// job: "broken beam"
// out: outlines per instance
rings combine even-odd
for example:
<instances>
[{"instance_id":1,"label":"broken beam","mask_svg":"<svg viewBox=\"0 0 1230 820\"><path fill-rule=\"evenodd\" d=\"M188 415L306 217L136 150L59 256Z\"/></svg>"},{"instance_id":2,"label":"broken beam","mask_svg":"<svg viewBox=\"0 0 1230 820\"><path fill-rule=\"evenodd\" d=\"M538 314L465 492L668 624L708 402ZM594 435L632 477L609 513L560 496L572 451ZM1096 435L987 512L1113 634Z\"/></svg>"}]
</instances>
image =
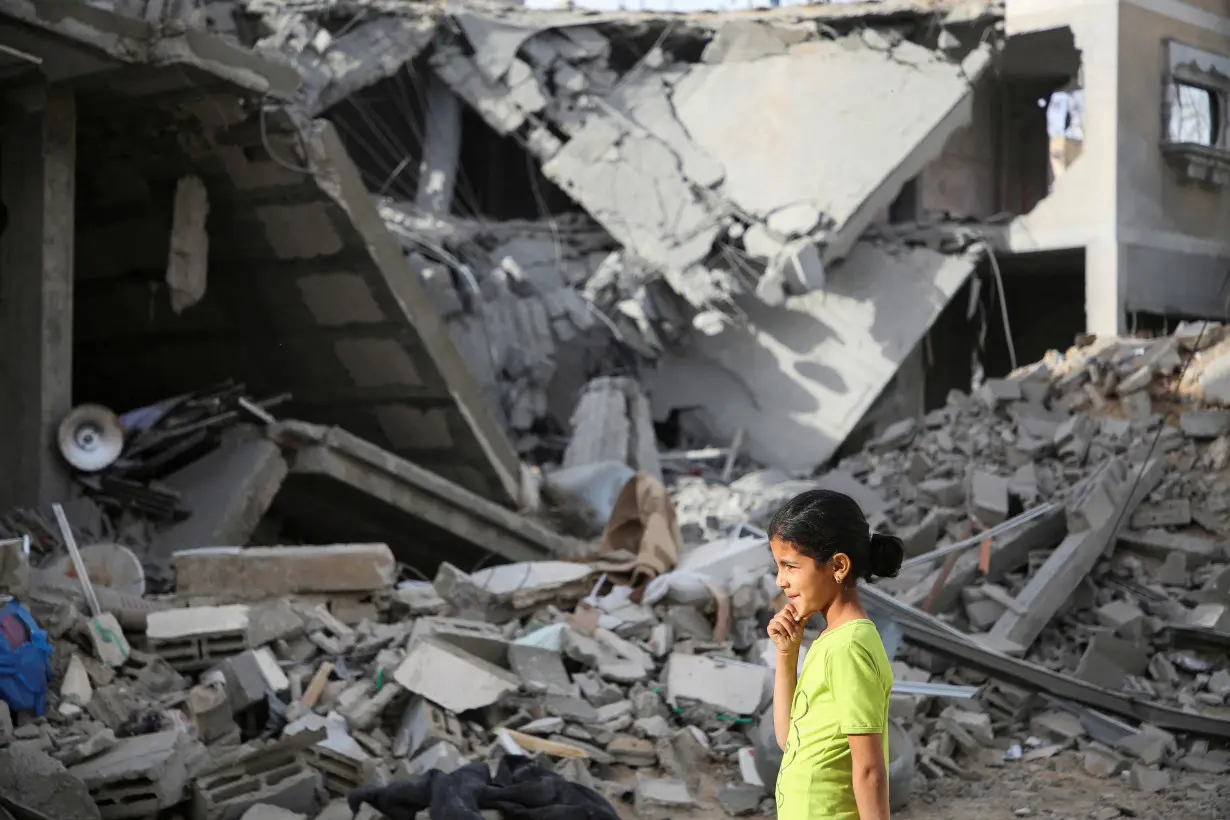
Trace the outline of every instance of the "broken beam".
<instances>
[{"instance_id":1,"label":"broken beam","mask_svg":"<svg viewBox=\"0 0 1230 820\"><path fill-rule=\"evenodd\" d=\"M338 428L328 428L296 421L286 421L270 427L269 434L279 443L296 451L291 474L313 474L325 476L355 488L393 507L511 561L528 561L580 555L587 551L584 543L557 534L537 522L506 509L475 494L456 484Z\"/></svg>"}]
</instances>

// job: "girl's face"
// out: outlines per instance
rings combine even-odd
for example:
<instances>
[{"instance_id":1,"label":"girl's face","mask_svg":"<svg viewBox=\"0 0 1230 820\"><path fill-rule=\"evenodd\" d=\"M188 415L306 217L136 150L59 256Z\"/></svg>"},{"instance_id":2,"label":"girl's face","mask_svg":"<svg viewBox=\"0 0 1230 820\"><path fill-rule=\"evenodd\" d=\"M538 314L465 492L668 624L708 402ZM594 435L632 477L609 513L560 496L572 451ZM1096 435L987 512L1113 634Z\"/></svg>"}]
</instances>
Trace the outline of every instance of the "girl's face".
<instances>
[{"instance_id":1,"label":"girl's face","mask_svg":"<svg viewBox=\"0 0 1230 820\"><path fill-rule=\"evenodd\" d=\"M838 574L844 575L850 561L845 554L837 554L827 562L819 563L812 558L798 551L792 543L775 538L770 541L770 548L777 566L777 584L793 605L797 613L804 618L826 610L838 596L843 586L834 578Z\"/></svg>"}]
</instances>

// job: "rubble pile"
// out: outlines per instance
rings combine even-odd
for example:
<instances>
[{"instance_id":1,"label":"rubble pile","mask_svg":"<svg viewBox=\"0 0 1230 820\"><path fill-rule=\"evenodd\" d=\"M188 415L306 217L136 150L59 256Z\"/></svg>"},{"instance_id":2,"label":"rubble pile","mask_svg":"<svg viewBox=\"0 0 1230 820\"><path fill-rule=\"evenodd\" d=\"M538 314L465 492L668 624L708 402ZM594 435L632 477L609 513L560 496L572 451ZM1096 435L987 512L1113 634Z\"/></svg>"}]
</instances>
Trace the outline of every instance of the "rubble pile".
<instances>
[{"instance_id":1,"label":"rubble pile","mask_svg":"<svg viewBox=\"0 0 1230 820\"><path fill-rule=\"evenodd\" d=\"M587 560L517 562L466 572L444 562L432 580L403 580L395 554L384 543L196 549L174 555L175 595L105 597L131 647L121 660L97 654L88 610L60 586L34 584L25 598L52 645L53 672L42 718L5 709L0 755L73 784L54 816L142 817L181 806L204 819L264 816L260 805L306 817L346 817L351 792L378 810L432 805L420 777L480 778L475 800L498 801L516 777L537 777L568 799L642 817L685 817L689 808L715 803L732 816L771 812L772 755L757 721L769 712L774 654L763 627L780 602L759 524L781 497L818 484L853 492L882 526L907 540L906 573L867 590L869 610L896 660L892 711L906 778L968 777L971 767L1041 759L1075 748L1086 772L1104 778L1124 774L1140 790L1167 788L1173 768L1218 774L1230 769L1230 756L1209 742L1230 739L1230 722L1220 715L1230 691L1224 651L1230 574L1220 536L1226 502L1219 454L1230 434L1230 413L1201 404L1224 348L1219 327L1157 339L1094 339L887 429L865 450L817 479L789 479L766 469L743 474L723 489L703 477L728 468L729 448L691 454L661 453L686 548L672 566L658 563L644 585L626 583L643 566L604 536L605 551ZM629 455L628 438L608 451L573 442L574 462Z\"/></svg>"},{"instance_id":2,"label":"rubble pile","mask_svg":"<svg viewBox=\"0 0 1230 820\"><path fill-rule=\"evenodd\" d=\"M974 651L1016 658L1119 697L1104 699L1130 717L1140 702L1172 708L1175 715L1205 716L1223 732L1230 677L1219 635L1230 627L1230 557L1225 550L1230 412L1217 406L1227 347L1222 326L1198 321L1158 339L1096 338L1002 378L988 380L972 395L952 393L944 409L887 426L867 448L816 480L796 480L770 469L747 473L726 487L715 484L718 465L712 458L676 480L675 498L684 537L690 541L765 522L777 502L818 483L858 497L876 527L895 532L906 542L907 560L902 575L875 586L927 615L930 626L945 625L973 637ZM981 697L982 711L946 710L933 717L930 698L894 699L894 712L912 722L924 776L958 772L962 756L999 757L1006 754L1037 759L1089 738L1089 713L1040 703L1025 687L992 682ZM1230 758L1198 736L1178 744L1173 733L1146 725L1139 732L1117 723L1083 751L1086 770L1105 777L1130 769L1132 780L1145 790L1162 788L1169 777L1159 763L1195 771L1226 772ZM905 655L914 665L897 669L899 679L926 683L946 647L934 641ZM961 683L986 681L982 675L951 668L945 679ZM1002 533L982 539L991 527Z\"/></svg>"},{"instance_id":3,"label":"rubble pile","mask_svg":"<svg viewBox=\"0 0 1230 820\"><path fill-rule=\"evenodd\" d=\"M605 230L580 213L542 221L510 220L496 223L424 214L409 204L386 200L380 209L391 232L401 241L410 261L451 332L451 337L524 455L543 448L540 460L557 460L575 398L575 387L593 373L611 372L660 355L669 329L685 324L663 292L646 281L637 281ZM628 293L655 300L655 316L674 318L649 324Z\"/></svg>"},{"instance_id":4,"label":"rubble pile","mask_svg":"<svg viewBox=\"0 0 1230 820\"><path fill-rule=\"evenodd\" d=\"M387 546L351 545L192 551L176 557L177 595L156 612L142 613L143 633L130 631L131 655L115 669L94 658L83 614L71 607L47 605L36 592L30 606L51 637L55 661L45 720L7 714L0 756L60 763L87 791L102 817L143 817L175 806L191 806L195 818L237 818L258 804L311 816L335 816L342 798L358 786L404 781L434 770L452 773L470 760L542 754L565 778L659 816L695 804L700 775L747 755L748 740L740 728L767 703L769 668L740 659L757 644L756 618L768 601L772 586L756 575L731 592L716 626L697 607L664 601L656 607L633 601L628 586L593 595L600 567L582 563L542 562L498 566L468 574L444 563L433 584L417 581L396 584L397 567ZM748 779L719 792L718 802L742 813L757 810L766 793L745 763ZM732 620L739 625L732 644L724 634Z\"/></svg>"}]
</instances>

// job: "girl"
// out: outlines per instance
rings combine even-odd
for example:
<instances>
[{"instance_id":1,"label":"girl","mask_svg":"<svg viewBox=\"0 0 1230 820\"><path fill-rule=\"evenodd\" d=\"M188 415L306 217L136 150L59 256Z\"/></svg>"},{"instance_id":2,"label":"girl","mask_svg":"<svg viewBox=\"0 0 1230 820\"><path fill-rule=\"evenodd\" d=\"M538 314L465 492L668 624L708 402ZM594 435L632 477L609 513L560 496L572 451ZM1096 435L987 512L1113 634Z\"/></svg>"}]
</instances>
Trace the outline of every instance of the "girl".
<instances>
[{"instance_id":1,"label":"girl","mask_svg":"<svg viewBox=\"0 0 1230 820\"><path fill-rule=\"evenodd\" d=\"M858 600L857 580L896 576L902 564L903 544L897 537L871 532L862 510L849 496L826 490L811 490L792 498L775 513L768 530L771 548L778 570L776 583L790 601L772 620L767 631L777 649L773 710L776 738L784 752L776 787L778 820L889 820L887 718L892 676L889 660L877 631ZM805 622L819 612L827 627L809 648L801 674L795 677Z\"/></svg>"}]
</instances>

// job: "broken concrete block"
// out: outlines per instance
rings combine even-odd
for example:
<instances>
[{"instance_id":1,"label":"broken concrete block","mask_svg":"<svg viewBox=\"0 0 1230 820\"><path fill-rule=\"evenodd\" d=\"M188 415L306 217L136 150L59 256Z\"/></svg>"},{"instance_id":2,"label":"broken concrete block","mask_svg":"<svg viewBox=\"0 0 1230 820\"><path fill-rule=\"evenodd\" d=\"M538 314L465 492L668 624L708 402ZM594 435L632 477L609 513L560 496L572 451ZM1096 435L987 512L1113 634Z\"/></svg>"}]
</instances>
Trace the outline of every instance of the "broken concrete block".
<instances>
[{"instance_id":1,"label":"broken concrete block","mask_svg":"<svg viewBox=\"0 0 1230 820\"><path fill-rule=\"evenodd\" d=\"M977 389L977 395L989 409L996 409L1010 402L1020 401L1023 396L1020 382L1010 379L988 379Z\"/></svg>"},{"instance_id":2,"label":"broken concrete block","mask_svg":"<svg viewBox=\"0 0 1230 820\"><path fill-rule=\"evenodd\" d=\"M1152 766L1147 766L1141 763L1132 765L1130 772L1130 781L1133 788L1146 793L1156 793L1166 790L1171 785L1171 778L1170 773Z\"/></svg>"},{"instance_id":3,"label":"broken concrete block","mask_svg":"<svg viewBox=\"0 0 1230 820\"><path fill-rule=\"evenodd\" d=\"M1190 575L1188 571L1186 555L1179 552L1171 552L1165 559L1156 576L1158 583L1168 586L1181 587L1187 587L1190 581Z\"/></svg>"},{"instance_id":4,"label":"broken concrete block","mask_svg":"<svg viewBox=\"0 0 1230 820\"><path fill-rule=\"evenodd\" d=\"M189 780L189 766L204 752L199 742L177 729L124 739L102 755L73 767L68 772L86 785L103 819L151 816L182 802Z\"/></svg>"},{"instance_id":5,"label":"broken concrete block","mask_svg":"<svg viewBox=\"0 0 1230 820\"><path fill-rule=\"evenodd\" d=\"M198 778L193 785L193 816L213 820L239 820L256 806L266 806L297 814L313 815L317 807L317 793L322 787L322 775L305 762L297 751L275 743L238 765L227 767Z\"/></svg>"},{"instance_id":6,"label":"broken concrete block","mask_svg":"<svg viewBox=\"0 0 1230 820\"><path fill-rule=\"evenodd\" d=\"M177 552L174 557L177 587L180 596L225 596L233 600L264 599L291 595L378 591L392 586L396 579L396 561L386 544L336 544L325 546L232 547L214 547Z\"/></svg>"},{"instance_id":7,"label":"broken concrete block","mask_svg":"<svg viewBox=\"0 0 1230 820\"><path fill-rule=\"evenodd\" d=\"M970 500L971 512L983 526L990 527L1003 522L1009 515L1009 479L984 471L975 471L971 479Z\"/></svg>"},{"instance_id":8,"label":"broken concrete block","mask_svg":"<svg viewBox=\"0 0 1230 820\"><path fill-rule=\"evenodd\" d=\"M326 736L303 751L310 768L317 770L322 775L324 788L332 794L343 795L368 782L377 775L377 762L349 732L344 717L331 711L328 715L306 714L285 727L284 736L288 740L301 733L318 736L323 729Z\"/></svg>"},{"instance_id":9,"label":"broken concrete block","mask_svg":"<svg viewBox=\"0 0 1230 820\"><path fill-rule=\"evenodd\" d=\"M233 713L224 685L216 682L199 684L188 691L186 701L187 712L197 726L197 735L205 744L210 744L239 730L233 719Z\"/></svg>"},{"instance_id":10,"label":"broken concrete block","mask_svg":"<svg viewBox=\"0 0 1230 820\"><path fill-rule=\"evenodd\" d=\"M600 377L590 381L582 391L571 419L572 435L564 454L562 468L568 469L604 462L618 462L626 464L635 471L647 473L661 482L662 476L648 403L640 386L635 380L623 377Z\"/></svg>"},{"instance_id":11,"label":"broken concrete block","mask_svg":"<svg viewBox=\"0 0 1230 820\"><path fill-rule=\"evenodd\" d=\"M684 781L649 778L638 772L634 792L634 811L643 820L674 820L683 812L696 805L695 800Z\"/></svg>"},{"instance_id":12,"label":"broken concrete block","mask_svg":"<svg viewBox=\"0 0 1230 820\"><path fill-rule=\"evenodd\" d=\"M1099 622L1114 629L1118 636L1134 640L1140 640L1144 634L1146 614L1136 605L1126 600L1114 600L1096 609L1096 616Z\"/></svg>"},{"instance_id":13,"label":"broken concrete block","mask_svg":"<svg viewBox=\"0 0 1230 820\"><path fill-rule=\"evenodd\" d=\"M1213 411L1191 411L1181 413L1179 419L1181 429L1188 437L1202 440L1213 439L1230 434L1230 411L1220 410Z\"/></svg>"},{"instance_id":14,"label":"broken concrete block","mask_svg":"<svg viewBox=\"0 0 1230 820\"><path fill-rule=\"evenodd\" d=\"M1192 520L1192 511L1190 501L1186 499L1173 499L1155 504L1142 504L1131 517L1130 526L1134 529L1148 529L1157 527L1180 526L1188 526Z\"/></svg>"},{"instance_id":15,"label":"broken concrete block","mask_svg":"<svg viewBox=\"0 0 1230 820\"><path fill-rule=\"evenodd\" d=\"M991 718L989 714L948 707L943 712L941 716L951 721L959 728L980 744L988 747L993 745L995 741Z\"/></svg>"},{"instance_id":16,"label":"broken concrete block","mask_svg":"<svg viewBox=\"0 0 1230 820\"><path fill-rule=\"evenodd\" d=\"M548 694L569 696L576 694L577 688L570 678L564 666L561 654L552 650L513 643L508 648L508 658L513 671L519 676L526 691L535 694Z\"/></svg>"},{"instance_id":17,"label":"broken concrete block","mask_svg":"<svg viewBox=\"0 0 1230 820\"><path fill-rule=\"evenodd\" d=\"M1209 603L1196 605L1188 614L1188 623L1193 626L1230 633L1230 608L1223 604Z\"/></svg>"},{"instance_id":18,"label":"broken concrete block","mask_svg":"<svg viewBox=\"0 0 1230 820\"><path fill-rule=\"evenodd\" d=\"M915 419L907 418L889 425L871 445L874 450L898 450L908 445L916 435L919 426Z\"/></svg>"},{"instance_id":19,"label":"broken concrete block","mask_svg":"<svg viewBox=\"0 0 1230 820\"><path fill-rule=\"evenodd\" d=\"M264 703L270 687L261 662L254 650L248 650L226 659L201 677L204 681L215 675L220 676L223 681L233 713L237 715L258 704Z\"/></svg>"},{"instance_id":20,"label":"broken concrete block","mask_svg":"<svg viewBox=\"0 0 1230 820\"><path fill-rule=\"evenodd\" d=\"M1111 690L1118 690L1128 676L1142 674L1147 667L1149 659L1148 646L1131 640L1124 640L1108 634L1097 634L1089 642L1073 674L1077 678Z\"/></svg>"},{"instance_id":21,"label":"broken concrete block","mask_svg":"<svg viewBox=\"0 0 1230 820\"><path fill-rule=\"evenodd\" d=\"M1036 735L1063 743L1067 743L1085 736L1086 732L1078 717L1066 711L1049 711L1033 715L1030 719L1030 731Z\"/></svg>"},{"instance_id":22,"label":"broken concrete block","mask_svg":"<svg viewBox=\"0 0 1230 820\"><path fill-rule=\"evenodd\" d=\"M667 690L672 701L683 699L693 700L708 704L733 715L751 715L757 712L764 698L769 672L766 667L728 659L676 653L669 657L666 679Z\"/></svg>"},{"instance_id":23,"label":"broken concrete block","mask_svg":"<svg viewBox=\"0 0 1230 820\"><path fill-rule=\"evenodd\" d=\"M447 773L455 771L466 764L466 759L455 745L447 741L434 744L408 762L406 767L408 773L412 776L420 775L429 771L437 770Z\"/></svg>"},{"instance_id":24,"label":"broken concrete block","mask_svg":"<svg viewBox=\"0 0 1230 820\"><path fill-rule=\"evenodd\" d=\"M394 679L409 691L418 694L452 712L459 713L493 704L506 694L518 690L519 679L512 674L454 646L432 639L424 639L412 645L405 660L394 673Z\"/></svg>"},{"instance_id":25,"label":"broken concrete block","mask_svg":"<svg viewBox=\"0 0 1230 820\"><path fill-rule=\"evenodd\" d=\"M460 618L424 617L416 620L409 639L410 644L430 638L455 646L496 666L506 667L508 663L509 645L501 630L494 625Z\"/></svg>"},{"instance_id":26,"label":"broken concrete block","mask_svg":"<svg viewBox=\"0 0 1230 820\"><path fill-rule=\"evenodd\" d=\"M762 801L766 795L763 787L750 784L726 784L716 793L715 800L727 815L735 817L750 815L758 812Z\"/></svg>"},{"instance_id":27,"label":"broken concrete block","mask_svg":"<svg viewBox=\"0 0 1230 820\"><path fill-rule=\"evenodd\" d=\"M1082 755L1082 766L1087 773L1093 776L1103 778L1115 777L1128 767L1128 761L1114 751L1098 743L1092 743L1084 749Z\"/></svg>"},{"instance_id":28,"label":"broken concrete block","mask_svg":"<svg viewBox=\"0 0 1230 820\"><path fill-rule=\"evenodd\" d=\"M146 635L150 649L169 663L172 668L180 672L206 669L226 658L247 650L247 633L249 626L249 607L242 605L194 607L148 613Z\"/></svg>"},{"instance_id":29,"label":"broken concrete block","mask_svg":"<svg viewBox=\"0 0 1230 820\"><path fill-rule=\"evenodd\" d=\"M31 816L59 820L98 820L109 815L100 814L100 807L96 806L86 785L78 778L70 774L60 762L41 751L23 746L15 746L0 750L0 792L13 808L15 817Z\"/></svg>"},{"instance_id":30,"label":"broken concrete block","mask_svg":"<svg viewBox=\"0 0 1230 820\"><path fill-rule=\"evenodd\" d=\"M392 752L395 757L402 758L414 755L436 743L447 741L461 741L462 731L460 723L456 716L444 710L420 696L414 696L407 704L400 720L392 746Z\"/></svg>"},{"instance_id":31,"label":"broken concrete block","mask_svg":"<svg viewBox=\"0 0 1230 820\"><path fill-rule=\"evenodd\" d=\"M920 483L917 488L920 502L942 507L959 507L964 504L966 496L965 489L960 481L952 479L930 479Z\"/></svg>"},{"instance_id":32,"label":"broken concrete block","mask_svg":"<svg viewBox=\"0 0 1230 820\"><path fill-rule=\"evenodd\" d=\"M1127 735L1120 739L1116 745L1118 749L1139 760L1147 766L1156 765L1175 752L1177 747L1174 736L1169 733L1146 724L1140 731Z\"/></svg>"}]
</instances>

